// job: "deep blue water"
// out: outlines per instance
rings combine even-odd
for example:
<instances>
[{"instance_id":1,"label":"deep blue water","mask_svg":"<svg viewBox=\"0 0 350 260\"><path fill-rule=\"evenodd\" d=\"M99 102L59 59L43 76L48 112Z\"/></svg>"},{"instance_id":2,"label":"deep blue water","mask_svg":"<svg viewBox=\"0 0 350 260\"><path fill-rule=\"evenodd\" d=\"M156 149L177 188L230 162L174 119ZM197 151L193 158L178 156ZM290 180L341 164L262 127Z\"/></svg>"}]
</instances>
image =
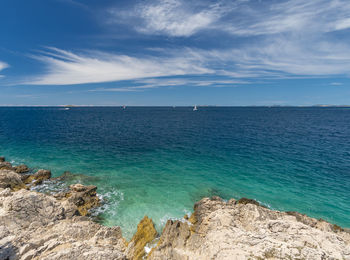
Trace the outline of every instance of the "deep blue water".
<instances>
[{"instance_id":1,"label":"deep blue water","mask_svg":"<svg viewBox=\"0 0 350 260\"><path fill-rule=\"evenodd\" d=\"M0 154L17 163L24 163L33 168L48 168L57 176L66 171L92 176L80 179L84 183L97 184L99 193L108 201L101 210L104 223L108 225L120 225L128 238L136 229L136 224L145 215L151 216L159 229L168 218L179 218L191 211L194 203L205 196L218 195L226 199L245 197L253 198L274 209L283 210L294 210L350 228L350 108L265 108L251 107L237 108L201 107L195 112L189 107L128 107L124 110L119 107L110 108L104 107L78 107L67 110L60 108L4 108L0 109Z\"/></svg>"}]
</instances>

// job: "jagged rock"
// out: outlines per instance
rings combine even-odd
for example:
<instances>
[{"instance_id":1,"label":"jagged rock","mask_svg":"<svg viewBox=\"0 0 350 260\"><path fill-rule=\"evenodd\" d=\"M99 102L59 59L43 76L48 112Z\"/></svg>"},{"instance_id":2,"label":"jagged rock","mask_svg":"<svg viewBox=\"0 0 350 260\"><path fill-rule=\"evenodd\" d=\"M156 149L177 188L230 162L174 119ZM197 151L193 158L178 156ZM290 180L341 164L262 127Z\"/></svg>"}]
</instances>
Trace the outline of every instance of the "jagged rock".
<instances>
[{"instance_id":1,"label":"jagged rock","mask_svg":"<svg viewBox=\"0 0 350 260\"><path fill-rule=\"evenodd\" d=\"M22 181L26 184L35 185L33 186L41 184L44 180L47 180L51 178L51 171L42 169L41 169L36 172L37 173L31 174L22 174L21 177Z\"/></svg>"},{"instance_id":2,"label":"jagged rock","mask_svg":"<svg viewBox=\"0 0 350 260\"><path fill-rule=\"evenodd\" d=\"M241 204L232 199L227 202L218 199L212 200L206 198L195 204L194 212L187 222L168 220L157 245L148 255L148 259L155 259L159 260L166 259L239 259L350 259L350 234L344 230L322 220L317 220L298 213L289 213L270 210L246 199Z\"/></svg>"},{"instance_id":3,"label":"jagged rock","mask_svg":"<svg viewBox=\"0 0 350 260\"><path fill-rule=\"evenodd\" d=\"M13 167L14 171L17 173L24 173L29 172L29 168L25 165L23 164L21 165L20 165Z\"/></svg>"},{"instance_id":4,"label":"jagged rock","mask_svg":"<svg viewBox=\"0 0 350 260\"><path fill-rule=\"evenodd\" d=\"M66 199L71 203L72 203L77 206L78 210L82 216L85 216L89 214L89 209L96 207L100 205L100 201L96 193L97 187L92 185L88 186L85 186L81 184L75 184L69 186L70 190L67 192L60 193L55 195L56 198L61 200Z\"/></svg>"},{"instance_id":5,"label":"jagged rock","mask_svg":"<svg viewBox=\"0 0 350 260\"><path fill-rule=\"evenodd\" d=\"M2 161L4 162L0 162L0 170L6 170L4 169L9 170L13 170L12 164L10 162Z\"/></svg>"},{"instance_id":6,"label":"jagged rock","mask_svg":"<svg viewBox=\"0 0 350 260\"><path fill-rule=\"evenodd\" d=\"M151 219L146 216L140 221L140 222L137 227L137 231L132 238L128 245L127 251L127 255L130 259L137 260L141 260L145 254L146 253L144 249L147 244L152 241L157 237L157 232L154 226L152 219Z\"/></svg>"},{"instance_id":7,"label":"jagged rock","mask_svg":"<svg viewBox=\"0 0 350 260\"><path fill-rule=\"evenodd\" d=\"M5 162L5 157L4 156L0 156L0 162Z\"/></svg>"},{"instance_id":8,"label":"jagged rock","mask_svg":"<svg viewBox=\"0 0 350 260\"><path fill-rule=\"evenodd\" d=\"M4 169L0 169L0 188L9 188L14 191L21 189L25 189L27 188L21 179L20 175L15 172L11 170Z\"/></svg>"},{"instance_id":9,"label":"jagged rock","mask_svg":"<svg viewBox=\"0 0 350 260\"><path fill-rule=\"evenodd\" d=\"M21 190L16 192L12 192L8 189L0 189L0 259L67 259L80 259L84 260L93 259L127 259L124 253L126 245L119 227L105 227L93 222L85 217L77 216L78 212L76 206L67 200L60 201L51 196L27 190Z\"/></svg>"}]
</instances>

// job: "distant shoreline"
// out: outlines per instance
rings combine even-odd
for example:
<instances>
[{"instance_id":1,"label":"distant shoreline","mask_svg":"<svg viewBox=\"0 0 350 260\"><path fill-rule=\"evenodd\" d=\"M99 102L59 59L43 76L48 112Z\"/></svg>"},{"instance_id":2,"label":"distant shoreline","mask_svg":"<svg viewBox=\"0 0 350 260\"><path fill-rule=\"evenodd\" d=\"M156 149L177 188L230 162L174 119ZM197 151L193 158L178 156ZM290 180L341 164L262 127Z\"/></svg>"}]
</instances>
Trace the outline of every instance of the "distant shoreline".
<instances>
[{"instance_id":1,"label":"distant shoreline","mask_svg":"<svg viewBox=\"0 0 350 260\"><path fill-rule=\"evenodd\" d=\"M208 108L350 108L350 105L312 105L308 106L286 105L287 106L279 105L270 105L272 106L265 105L260 106L256 105L238 106L211 105L197 105L197 107ZM0 108L5 107L5 108L14 107L12 108L19 107L30 107L28 108L34 107L32 108L41 107L50 107L48 108L55 107L60 108L64 107L75 108L84 107L92 108L96 107L97 108L101 107L116 108L121 108L124 106L120 105L110 105L112 106L104 105L0 105ZM164 107L165 108L174 108L174 106L172 105L160 106L162 105L151 105L153 106L147 105L129 105L125 107L127 108L134 107L138 107L143 108L141 107L150 108L158 107L160 108ZM175 108L184 108L193 107L193 105L176 105Z\"/></svg>"}]
</instances>

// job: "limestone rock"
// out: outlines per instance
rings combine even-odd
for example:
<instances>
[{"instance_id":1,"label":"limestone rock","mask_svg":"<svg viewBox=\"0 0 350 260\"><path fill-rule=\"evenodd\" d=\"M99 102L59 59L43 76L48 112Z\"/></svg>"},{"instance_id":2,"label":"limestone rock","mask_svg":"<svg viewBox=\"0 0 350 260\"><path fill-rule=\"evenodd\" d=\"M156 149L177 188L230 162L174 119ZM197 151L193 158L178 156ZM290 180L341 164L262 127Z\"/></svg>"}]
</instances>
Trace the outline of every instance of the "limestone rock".
<instances>
[{"instance_id":1,"label":"limestone rock","mask_svg":"<svg viewBox=\"0 0 350 260\"><path fill-rule=\"evenodd\" d=\"M0 170L5 170L5 169L9 170L13 170L12 164L9 162L3 161L1 162L0 163Z\"/></svg>"},{"instance_id":2,"label":"limestone rock","mask_svg":"<svg viewBox=\"0 0 350 260\"><path fill-rule=\"evenodd\" d=\"M289 213L270 210L246 199L237 202L233 200L226 202L217 198L213 200L206 198L195 204L194 212L187 222L168 220L157 245L148 255L148 259L172 259L176 260L189 259L202 259L302 259L350 259L350 234L341 228L321 220L317 220L298 213Z\"/></svg>"},{"instance_id":3,"label":"limestone rock","mask_svg":"<svg viewBox=\"0 0 350 260\"><path fill-rule=\"evenodd\" d=\"M25 165L23 164L21 165L20 165L13 167L14 171L17 173L24 173L29 172L29 168Z\"/></svg>"},{"instance_id":4,"label":"limestone rock","mask_svg":"<svg viewBox=\"0 0 350 260\"><path fill-rule=\"evenodd\" d=\"M0 169L0 188L10 188L10 189L15 191L21 189L25 189L27 188L21 179L20 175L15 172L11 170L4 169Z\"/></svg>"},{"instance_id":5,"label":"limestone rock","mask_svg":"<svg viewBox=\"0 0 350 260\"><path fill-rule=\"evenodd\" d=\"M152 219L151 219L146 216L140 221L140 222L137 227L137 231L132 238L128 245L127 251L127 255L130 259L137 260L141 260L145 254L145 250L144 249L147 244L152 241L157 237L157 232L154 226Z\"/></svg>"},{"instance_id":6,"label":"limestone rock","mask_svg":"<svg viewBox=\"0 0 350 260\"><path fill-rule=\"evenodd\" d=\"M100 201L96 193L97 187L92 185L88 186L85 186L81 184L75 184L69 186L70 190L68 192L60 193L55 195L56 198L61 200L66 199L71 203L75 205L82 216L90 215L89 214L89 209L96 207L100 205Z\"/></svg>"},{"instance_id":7,"label":"limestone rock","mask_svg":"<svg viewBox=\"0 0 350 260\"><path fill-rule=\"evenodd\" d=\"M26 184L30 184L30 186L35 185L33 186L41 184L44 180L47 180L51 178L51 171L42 169L41 169L36 172L37 173L31 174L22 174L21 177L22 181Z\"/></svg>"},{"instance_id":8,"label":"limestone rock","mask_svg":"<svg viewBox=\"0 0 350 260\"><path fill-rule=\"evenodd\" d=\"M7 189L0 189L0 259L68 259L127 259L124 253L126 245L119 227L105 227L93 222L85 217L77 216L76 214L72 214L72 210L77 212L76 206L66 200L60 201L51 196L27 190L22 190L12 193L8 187Z\"/></svg>"}]
</instances>

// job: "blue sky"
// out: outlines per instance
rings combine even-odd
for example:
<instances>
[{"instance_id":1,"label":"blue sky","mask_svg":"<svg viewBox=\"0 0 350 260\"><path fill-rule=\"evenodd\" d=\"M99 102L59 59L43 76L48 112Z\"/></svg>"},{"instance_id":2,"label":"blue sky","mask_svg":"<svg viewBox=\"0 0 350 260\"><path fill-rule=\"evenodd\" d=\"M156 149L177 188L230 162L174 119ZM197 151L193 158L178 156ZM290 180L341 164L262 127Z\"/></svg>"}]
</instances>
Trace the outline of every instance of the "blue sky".
<instances>
[{"instance_id":1,"label":"blue sky","mask_svg":"<svg viewBox=\"0 0 350 260\"><path fill-rule=\"evenodd\" d=\"M8 0L0 2L0 105L60 105L65 104L88 105L188 105L196 104L211 105L283 105L350 104L350 0L253 0L209 1L156 0L150 1L80 0Z\"/></svg>"}]
</instances>

